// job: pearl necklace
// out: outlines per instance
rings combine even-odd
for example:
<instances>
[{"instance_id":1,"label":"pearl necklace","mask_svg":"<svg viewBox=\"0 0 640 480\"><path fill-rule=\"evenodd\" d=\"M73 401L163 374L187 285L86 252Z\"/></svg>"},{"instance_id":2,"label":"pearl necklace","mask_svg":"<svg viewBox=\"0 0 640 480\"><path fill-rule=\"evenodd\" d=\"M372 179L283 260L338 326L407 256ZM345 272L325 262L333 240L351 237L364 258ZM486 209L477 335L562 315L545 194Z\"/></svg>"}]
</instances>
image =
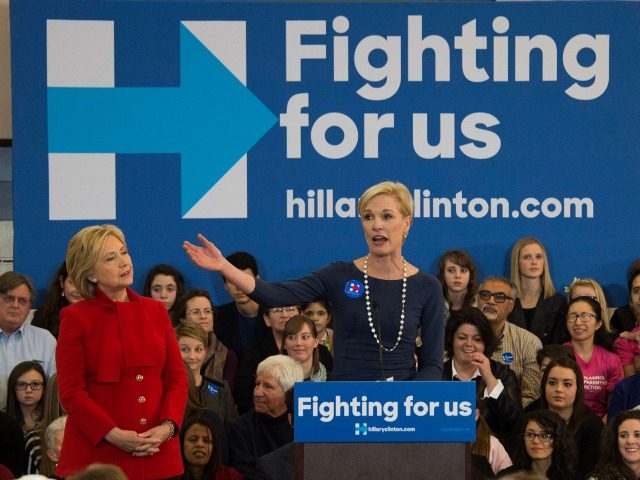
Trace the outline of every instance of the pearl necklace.
<instances>
[{"instance_id":1,"label":"pearl necklace","mask_svg":"<svg viewBox=\"0 0 640 480\"><path fill-rule=\"evenodd\" d=\"M364 261L363 270L364 278L365 300L369 325L374 338L379 347L386 352L393 352L397 347L402 338L404 326L404 317L406 296L407 278L407 263L403 256L403 278L401 304L400 324L398 333L395 344L392 348L388 348L382 345L375 328L373 324L371 309L368 278L368 262L369 256L368 254Z\"/></svg>"}]
</instances>

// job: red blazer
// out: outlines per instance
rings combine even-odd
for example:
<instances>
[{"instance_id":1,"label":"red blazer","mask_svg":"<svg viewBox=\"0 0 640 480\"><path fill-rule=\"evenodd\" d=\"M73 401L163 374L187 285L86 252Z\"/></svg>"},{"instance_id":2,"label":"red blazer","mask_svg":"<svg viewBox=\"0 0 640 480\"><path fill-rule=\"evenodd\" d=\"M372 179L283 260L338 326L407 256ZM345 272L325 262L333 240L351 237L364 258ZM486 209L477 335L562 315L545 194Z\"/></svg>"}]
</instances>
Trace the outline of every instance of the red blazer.
<instances>
[{"instance_id":1,"label":"red blazer","mask_svg":"<svg viewBox=\"0 0 640 480\"><path fill-rule=\"evenodd\" d=\"M159 452L149 457L134 457L106 441L104 437L114 427L141 432L158 425L165 419L170 419L179 427L184 416L188 383L176 338L165 307L161 302L137 295L133 290L128 290L129 302L114 302L98 289L95 297L71 305L61 310L61 322L56 354L60 399L68 415L60 461L55 474L64 478L96 462L114 464L122 468L129 478L137 480L166 478L180 475L183 471L178 435L161 445Z\"/></svg>"}]
</instances>

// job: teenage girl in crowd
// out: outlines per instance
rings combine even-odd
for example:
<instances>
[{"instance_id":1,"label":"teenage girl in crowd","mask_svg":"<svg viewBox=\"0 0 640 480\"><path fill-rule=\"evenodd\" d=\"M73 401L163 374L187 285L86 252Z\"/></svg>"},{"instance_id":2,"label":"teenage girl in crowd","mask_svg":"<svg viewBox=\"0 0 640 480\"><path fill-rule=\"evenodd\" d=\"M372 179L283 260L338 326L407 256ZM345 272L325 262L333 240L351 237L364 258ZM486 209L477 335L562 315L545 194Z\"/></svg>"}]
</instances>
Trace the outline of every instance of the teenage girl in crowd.
<instances>
[{"instance_id":1,"label":"teenage girl in crowd","mask_svg":"<svg viewBox=\"0 0 640 480\"><path fill-rule=\"evenodd\" d=\"M158 264L150 269L145 280L143 291L143 295L149 297L162 301L167 309L170 316L173 320L174 307L176 306L176 301L185 294L184 277L177 269L169 265L163 264Z\"/></svg>"},{"instance_id":2,"label":"teenage girl in crowd","mask_svg":"<svg viewBox=\"0 0 640 480\"><path fill-rule=\"evenodd\" d=\"M285 326L283 334L283 343L280 352L296 360L302 366L305 380L318 382L327 380L327 371L324 365L320 361L318 335L314 322L309 318L304 315L296 315L288 320Z\"/></svg>"},{"instance_id":3,"label":"teenage girl in crowd","mask_svg":"<svg viewBox=\"0 0 640 480\"><path fill-rule=\"evenodd\" d=\"M14 367L8 379L6 414L16 419L22 428L25 440L25 464L23 470L25 474L38 474L41 456L41 437L43 430L46 426L42 424L44 405L44 396L46 384L45 373L40 363L35 361L26 361L18 364Z\"/></svg>"},{"instance_id":4,"label":"teenage girl in crowd","mask_svg":"<svg viewBox=\"0 0 640 480\"><path fill-rule=\"evenodd\" d=\"M556 343L560 343L566 339L566 331L564 325L564 318L566 311L566 300L564 296L556 292L551 276L547 254L542 243L533 237L526 237L519 240L511 250L511 280L517 286L518 298L508 319L512 323L530 331L539 337L544 345Z\"/></svg>"},{"instance_id":5,"label":"teenage girl in crowd","mask_svg":"<svg viewBox=\"0 0 640 480\"><path fill-rule=\"evenodd\" d=\"M324 345L333 354L333 330L331 327L333 322L332 315L332 310L329 304L326 300L319 300L311 303L304 304L302 308L304 314L314 322L318 333L318 340L320 345Z\"/></svg>"},{"instance_id":6,"label":"teenage girl in crowd","mask_svg":"<svg viewBox=\"0 0 640 480\"><path fill-rule=\"evenodd\" d=\"M460 310L464 306L473 306L475 302L475 296L477 292L478 282L476 265L470 255L461 250L449 250L440 257L438 264L438 273L437 277L442 285L443 293L445 301L445 307L448 317L450 311Z\"/></svg>"},{"instance_id":7,"label":"teenage girl in crowd","mask_svg":"<svg viewBox=\"0 0 640 480\"><path fill-rule=\"evenodd\" d=\"M567 425L569 436L575 440L576 447L579 460L576 478L582 480L594 468L599 456L599 441L604 425L600 418L591 411L584 403L584 381L582 372L574 360L565 356L551 361L543 374L541 386L540 408L554 411L564 420Z\"/></svg>"}]
</instances>

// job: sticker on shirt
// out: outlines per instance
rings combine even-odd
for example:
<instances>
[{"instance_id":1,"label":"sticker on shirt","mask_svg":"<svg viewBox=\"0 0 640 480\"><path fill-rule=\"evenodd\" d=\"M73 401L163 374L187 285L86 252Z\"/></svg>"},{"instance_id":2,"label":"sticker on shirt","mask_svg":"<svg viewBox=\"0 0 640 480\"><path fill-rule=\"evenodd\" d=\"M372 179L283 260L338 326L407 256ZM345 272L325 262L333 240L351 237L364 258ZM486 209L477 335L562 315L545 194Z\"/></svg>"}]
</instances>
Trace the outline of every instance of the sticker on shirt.
<instances>
[{"instance_id":1,"label":"sticker on shirt","mask_svg":"<svg viewBox=\"0 0 640 480\"><path fill-rule=\"evenodd\" d=\"M351 298L359 298L363 295L364 291L364 284L357 280L348 280L345 285L344 291L347 296Z\"/></svg>"},{"instance_id":2,"label":"sticker on shirt","mask_svg":"<svg viewBox=\"0 0 640 480\"><path fill-rule=\"evenodd\" d=\"M209 392L214 395L218 394L218 389L216 385L212 384L208 384L208 386L207 387Z\"/></svg>"},{"instance_id":3,"label":"sticker on shirt","mask_svg":"<svg viewBox=\"0 0 640 480\"><path fill-rule=\"evenodd\" d=\"M514 354L510 352L504 352L502 355L502 363L512 363L514 360Z\"/></svg>"}]
</instances>

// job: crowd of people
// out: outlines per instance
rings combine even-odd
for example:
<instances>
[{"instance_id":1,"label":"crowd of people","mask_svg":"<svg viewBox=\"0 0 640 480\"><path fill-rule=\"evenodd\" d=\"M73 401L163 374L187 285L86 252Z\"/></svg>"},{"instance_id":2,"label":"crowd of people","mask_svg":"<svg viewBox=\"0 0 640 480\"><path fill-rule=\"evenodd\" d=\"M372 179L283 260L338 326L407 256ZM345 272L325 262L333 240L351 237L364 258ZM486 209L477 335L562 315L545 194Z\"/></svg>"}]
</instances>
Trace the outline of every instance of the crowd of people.
<instances>
[{"instance_id":1,"label":"crowd of people","mask_svg":"<svg viewBox=\"0 0 640 480\"><path fill-rule=\"evenodd\" d=\"M183 249L196 266L220 273L232 302L216 307L206 289L188 289L181 271L163 263L148 271L142 296L132 290L134 268L123 232L113 225L86 226L70 239L66 257L52 279L47 298L28 322L36 291L28 276L9 271L0 278L0 479L39 473L46 478L213 479L293 479L293 387L296 382L449 380L476 382L476 440L472 450L474 478L506 478L523 470L547 479L640 480L640 260L628 270L629 304L610 313L602 288L594 279L577 279L561 294L553 285L547 252L539 240L527 236L513 245L510 277L490 276L480 280L473 258L461 249L442 253L435 277L406 260L401 250L411 228L412 196L401 183L383 182L365 190L358 205L367 252L357 259L333 263L297 280L272 284L260 278L257 261L246 251L224 256L213 243L200 234L197 244L185 241ZM105 469L118 476L97 477Z\"/></svg>"}]
</instances>

